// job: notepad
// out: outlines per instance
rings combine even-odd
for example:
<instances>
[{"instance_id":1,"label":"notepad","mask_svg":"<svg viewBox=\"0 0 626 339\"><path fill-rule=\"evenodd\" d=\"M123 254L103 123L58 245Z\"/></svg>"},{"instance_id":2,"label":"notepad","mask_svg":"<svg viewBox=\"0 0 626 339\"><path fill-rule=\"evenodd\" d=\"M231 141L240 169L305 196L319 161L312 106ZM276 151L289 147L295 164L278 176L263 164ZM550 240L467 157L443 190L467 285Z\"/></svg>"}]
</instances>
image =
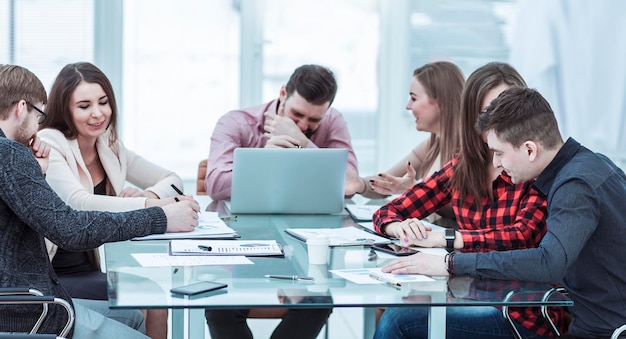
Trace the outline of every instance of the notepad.
<instances>
[{"instance_id":1,"label":"notepad","mask_svg":"<svg viewBox=\"0 0 626 339\"><path fill-rule=\"evenodd\" d=\"M210 256L223 255L232 256L232 255L255 256L284 256L282 246L274 240L193 240L186 239L182 240L172 240L170 243L170 255L206 255Z\"/></svg>"},{"instance_id":2,"label":"notepad","mask_svg":"<svg viewBox=\"0 0 626 339\"><path fill-rule=\"evenodd\" d=\"M358 246L388 243L392 242L391 240L355 227L343 227L339 228L291 228L284 231L298 239L306 242L306 240L313 237L328 236L330 242L329 246Z\"/></svg>"},{"instance_id":3,"label":"notepad","mask_svg":"<svg viewBox=\"0 0 626 339\"><path fill-rule=\"evenodd\" d=\"M378 210L382 206L372 205L364 205L350 204L346 204L345 208L351 216L355 221L372 221L373 213Z\"/></svg>"}]
</instances>

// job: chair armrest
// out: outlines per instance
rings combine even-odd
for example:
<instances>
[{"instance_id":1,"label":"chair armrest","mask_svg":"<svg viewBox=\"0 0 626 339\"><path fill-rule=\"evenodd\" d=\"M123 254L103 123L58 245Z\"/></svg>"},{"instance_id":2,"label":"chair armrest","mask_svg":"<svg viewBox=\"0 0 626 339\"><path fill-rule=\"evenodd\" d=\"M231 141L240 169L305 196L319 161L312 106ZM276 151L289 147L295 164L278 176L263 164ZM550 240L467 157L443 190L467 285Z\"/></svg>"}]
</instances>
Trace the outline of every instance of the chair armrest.
<instances>
[{"instance_id":1,"label":"chair armrest","mask_svg":"<svg viewBox=\"0 0 626 339\"><path fill-rule=\"evenodd\" d=\"M41 304L43 308L41 315L31 330L30 334L36 334L48 313L48 304L56 304L61 306L66 310L68 317L66 324L59 335L61 337L66 337L70 331L74 323L75 316L74 311L70 304L64 299L51 296L43 296L41 292L35 289L23 288L0 288L0 304ZM13 339L14 337L19 334L11 334Z\"/></svg>"}]
</instances>

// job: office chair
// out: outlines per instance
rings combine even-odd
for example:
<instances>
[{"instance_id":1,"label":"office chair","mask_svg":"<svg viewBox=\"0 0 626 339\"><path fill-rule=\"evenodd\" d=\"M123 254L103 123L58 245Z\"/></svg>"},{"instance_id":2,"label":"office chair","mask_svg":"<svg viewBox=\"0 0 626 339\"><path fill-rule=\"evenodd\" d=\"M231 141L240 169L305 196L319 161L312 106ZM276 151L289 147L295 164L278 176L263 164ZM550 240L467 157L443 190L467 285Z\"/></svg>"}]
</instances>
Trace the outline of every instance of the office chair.
<instances>
[{"instance_id":1,"label":"office chair","mask_svg":"<svg viewBox=\"0 0 626 339\"><path fill-rule=\"evenodd\" d=\"M197 178L196 193L198 195L207 195L207 193L205 187L205 178L207 170L207 163L208 161L209 160L205 159L201 161L200 162L198 166Z\"/></svg>"},{"instance_id":2,"label":"office chair","mask_svg":"<svg viewBox=\"0 0 626 339\"><path fill-rule=\"evenodd\" d=\"M39 338L64 338L70 331L74 322L74 311L70 304L64 299L51 296L45 296L38 290L30 288L0 288L0 304L42 304L42 313L34 325L29 333L10 333L0 334L0 339ZM37 332L48 314L48 304L55 304L63 306L67 313L68 317L66 324L59 335L53 334L38 334Z\"/></svg>"},{"instance_id":3,"label":"office chair","mask_svg":"<svg viewBox=\"0 0 626 339\"><path fill-rule=\"evenodd\" d=\"M512 333L515 338L521 339L522 337L517 329L513 320L510 316L509 311L509 306L502 306L502 312ZM556 337L560 337L561 334L552 320L549 316L547 312L547 306L541 306L542 315L546 320L550 326ZM554 287L543 294L542 301L544 302L550 299L551 296L556 293L561 293L565 294L567 292L565 288L561 287ZM505 297L503 301L509 301L518 291L510 291Z\"/></svg>"},{"instance_id":4,"label":"office chair","mask_svg":"<svg viewBox=\"0 0 626 339\"><path fill-rule=\"evenodd\" d=\"M626 324L625 324L616 329L612 334L610 338L611 339L618 339L623 332L626 331Z\"/></svg>"}]
</instances>

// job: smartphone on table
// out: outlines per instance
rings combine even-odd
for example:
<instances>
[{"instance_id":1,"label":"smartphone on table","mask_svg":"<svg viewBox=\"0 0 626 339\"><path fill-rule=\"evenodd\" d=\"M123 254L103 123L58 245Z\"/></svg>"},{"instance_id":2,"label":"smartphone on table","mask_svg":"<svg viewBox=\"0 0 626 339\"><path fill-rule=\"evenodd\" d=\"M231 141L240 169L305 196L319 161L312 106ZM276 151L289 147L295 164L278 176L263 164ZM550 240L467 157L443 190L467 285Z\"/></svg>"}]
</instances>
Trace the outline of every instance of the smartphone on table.
<instances>
[{"instance_id":1,"label":"smartphone on table","mask_svg":"<svg viewBox=\"0 0 626 339\"><path fill-rule=\"evenodd\" d=\"M200 282L173 288L169 291L173 294L182 295L188 295L190 296L217 290L228 287L228 284L209 281L204 281Z\"/></svg>"},{"instance_id":2,"label":"smartphone on table","mask_svg":"<svg viewBox=\"0 0 626 339\"><path fill-rule=\"evenodd\" d=\"M419 252L417 249L409 247L405 247L394 244L376 244L371 247L375 250L390 254L397 256L406 256L414 254Z\"/></svg>"}]
</instances>

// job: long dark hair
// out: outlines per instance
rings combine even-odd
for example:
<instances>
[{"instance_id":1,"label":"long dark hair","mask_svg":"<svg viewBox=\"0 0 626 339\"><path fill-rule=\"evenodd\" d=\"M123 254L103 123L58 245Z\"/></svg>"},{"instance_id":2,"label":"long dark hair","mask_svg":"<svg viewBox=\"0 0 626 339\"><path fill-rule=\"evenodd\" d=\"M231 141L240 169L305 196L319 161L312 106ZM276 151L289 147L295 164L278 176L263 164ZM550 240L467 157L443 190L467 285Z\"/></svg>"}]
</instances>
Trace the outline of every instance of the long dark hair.
<instances>
[{"instance_id":1,"label":"long dark hair","mask_svg":"<svg viewBox=\"0 0 626 339\"><path fill-rule=\"evenodd\" d=\"M462 71L454 64L450 62L440 61L427 64L415 70L413 75L425 89L429 97L436 102L440 110L440 130L436 133L432 133L428 145L428 152L417 174L418 178L423 178L432 166L438 155L441 155L441 163L444 164L451 160L459 150L460 137L459 136L459 125L461 101L461 97L465 80Z\"/></svg>"},{"instance_id":2,"label":"long dark hair","mask_svg":"<svg viewBox=\"0 0 626 339\"><path fill-rule=\"evenodd\" d=\"M460 198L464 199L468 196L472 196L477 204L486 196L491 197L490 185L487 168L491 166L492 156L487 144L483 141L482 136L475 131L475 125L478 117L481 113L482 103L487 93L492 89L502 84L526 87L526 83L519 73L511 66L505 63L491 62L477 69L468 78L462 95L461 136L461 152L451 180L451 187L460 193Z\"/></svg>"},{"instance_id":3,"label":"long dark hair","mask_svg":"<svg viewBox=\"0 0 626 339\"><path fill-rule=\"evenodd\" d=\"M107 129L109 133L109 146L115 145L118 139L117 128L117 107L112 85L104 73L97 67L91 63L84 62L80 62L66 65L57 76L51 89L47 104L45 110L48 115L48 119L39 128L53 128L59 130L69 139L77 139L78 132L74 124L69 106L72 94L81 82L94 83L99 84L104 91L108 99L112 112Z\"/></svg>"}]
</instances>

